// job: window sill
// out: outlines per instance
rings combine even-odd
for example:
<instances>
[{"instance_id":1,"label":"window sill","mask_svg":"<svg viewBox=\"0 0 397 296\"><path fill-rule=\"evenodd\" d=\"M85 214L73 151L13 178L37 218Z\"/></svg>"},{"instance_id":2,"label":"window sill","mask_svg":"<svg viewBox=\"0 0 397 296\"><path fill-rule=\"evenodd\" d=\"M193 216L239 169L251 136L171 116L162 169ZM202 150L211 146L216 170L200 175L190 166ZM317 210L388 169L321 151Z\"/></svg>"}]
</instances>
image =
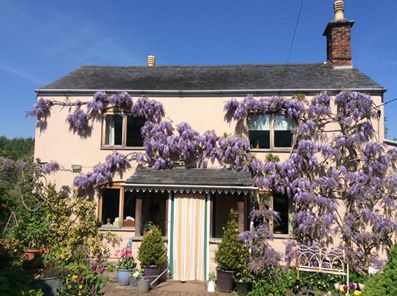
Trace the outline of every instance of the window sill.
<instances>
[{"instance_id":1,"label":"window sill","mask_svg":"<svg viewBox=\"0 0 397 296\"><path fill-rule=\"evenodd\" d=\"M210 238L209 241L210 244L220 244L222 242L222 238Z\"/></svg>"},{"instance_id":2,"label":"window sill","mask_svg":"<svg viewBox=\"0 0 397 296\"><path fill-rule=\"evenodd\" d=\"M135 236L131 238L131 241L134 242L142 242L144 238L143 236ZM162 238L164 242L168 242L168 238L163 236Z\"/></svg>"},{"instance_id":3,"label":"window sill","mask_svg":"<svg viewBox=\"0 0 397 296\"><path fill-rule=\"evenodd\" d=\"M135 232L135 227L124 227L110 226L102 225L99 230L102 231L122 232Z\"/></svg>"},{"instance_id":4,"label":"window sill","mask_svg":"<svg viewBox=\"0 0 397 296\"><path fill-rule=\"evenodd\" d=\"M275 234L273 235L274 239L293 239L293 236L289 234Z\"/></svg>"},{"instance_id":5,"label":"window sill","mask_svg":"<svg viewBox=\"0 0 397 296\"><path fill-rule=\"evenodd\" d=\"M142 146L134 146L130 147L120 146L109 146L101 145L100 149L103 150L138 150L143 151L146 149Z\"/></svg>"},{"instance_id":6,"label":"window sill","mask_svg":"<svg viewBox=\"0 0 397 296\"><path fill-rule=\"evenodd\" d=\"M259 148L249 149L250 152L254 152L271 153L278 153L283 152L281 153L286 153L291 151L292 147L288 147L290 148L274 148L270 149L264 148Z\"/></svg>"}]
</instances>

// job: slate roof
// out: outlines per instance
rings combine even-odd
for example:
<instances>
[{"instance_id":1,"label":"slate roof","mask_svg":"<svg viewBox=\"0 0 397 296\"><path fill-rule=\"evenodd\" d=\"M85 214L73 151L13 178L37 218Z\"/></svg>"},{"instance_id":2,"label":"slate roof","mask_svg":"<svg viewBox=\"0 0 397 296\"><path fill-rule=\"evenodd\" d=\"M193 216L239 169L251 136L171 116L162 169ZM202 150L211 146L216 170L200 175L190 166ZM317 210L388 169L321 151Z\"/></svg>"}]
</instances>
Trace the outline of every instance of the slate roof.
<instances>
[{"instance_id":1,"label":"slate roof","mask_svg":"<svg viewBox=\"0 0 397 296\"><path fill-rule=\"evenodd\" d=\"M339 90L348 89L366 91L384 92L384 88L356 68L336 69L327 64L318 63L316 64L275 65L268 64L240 65L196 66L160 66L148 67L144 66L126 67L94 66L83 66L69 74L37 90L39 92L71 92L105 90L111 91L124 90L142 92L167 92L172 93L195 92L202 93L207 91L244 92L251 91L303 91Z\"/></svg>"},{"instance_id":2,"label":"slate roof","mask_svg":"<svg viewBox=\"0 0 397 296\"><path fill-rule=\"evenodd\" d=\"M221 188L225 186L248 187L253 187L253 181L249 173L238 172L225 169L202 169L194 168L188 169L182 168L178 168L166 170L157 170L149 168L144 169L139 169L135 171L136 172L125 181L126 185L143 184L170 185L185 185L208 186L216 188Z\"/></svg>"}]
</instances>

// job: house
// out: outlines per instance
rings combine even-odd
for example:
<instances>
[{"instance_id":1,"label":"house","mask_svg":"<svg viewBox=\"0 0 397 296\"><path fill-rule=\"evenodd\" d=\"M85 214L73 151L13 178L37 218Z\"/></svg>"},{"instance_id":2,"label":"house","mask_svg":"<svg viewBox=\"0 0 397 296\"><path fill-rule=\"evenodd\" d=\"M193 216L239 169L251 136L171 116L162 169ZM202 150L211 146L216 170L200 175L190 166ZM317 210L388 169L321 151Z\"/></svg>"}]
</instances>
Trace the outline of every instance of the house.
<instances>
[{"instance_id":1,"label":"house","mask_svg":"<svg viewBox=\"0 0 397 296\"><path fill-rule=\"evenodd\" d=\"M351 32L354 22L344 18L343 1L335 1L335 19L329 22L325 30L327 59L326 63L290 65L262 65L176 66L156 66L154 56L149 56L147 66L119 67L84 66L46 86L36 90L38 98L51 99L61 102L89 101L96 91L105 91L110 94L126 90L133 98L145 96L152 98L163 105L166 117L177 123L186 121L200 133L213 129L218 134L234 134L237 128L235 123L225 120L224 104L231 98L241 99L250 94L259 97L279 95L289 98L300 93L309 98L325 90L333 96L343 90L353 90L370 94L377 105L382 105L385 89L353 66L351 44ZM249 174L227 170L215 166L205 169L179 167L171 170L139 169L133 164L130 170L118 178L111 186L99 189L94 198L98 201L98 219L103 224L102 231L113 231L123 238L123 244L132 239L135 252L142 238L142 229L149 221L159 226L167 240L169 264L172 278L179 280L204 280L210 270L215 270L214 253L222 236L222 228L232 207L238 210L238 224L241 231L249 228L249 212L258 190ZM73 171L61 171L51 177L58 186L73 186L73 179L81 171L86 173L113 151L117 150L121 153L144 152L141 131L144 120L110 109L100 119L94 122L90 133L82 135L73 132L65 122L70 109L55 104L45 125L38 125L36 129L35 157L45 162L56 160L64 167ZM269 152L283 160L287 159L291 151L293 122L283 114L272 114L267 116L251 117L247 132L242 134L250 140L251 150L259 158L264 159ZM276 238L273 243L276 248L283 250L285 241L290 235L289 218L290 208L284 199L273 196L273 207L281 214L281 223L272 226ZM383 107L379 107L380 115L374 123L379 139L384 138L384 116Z\"/></svg>"}]
</instances>

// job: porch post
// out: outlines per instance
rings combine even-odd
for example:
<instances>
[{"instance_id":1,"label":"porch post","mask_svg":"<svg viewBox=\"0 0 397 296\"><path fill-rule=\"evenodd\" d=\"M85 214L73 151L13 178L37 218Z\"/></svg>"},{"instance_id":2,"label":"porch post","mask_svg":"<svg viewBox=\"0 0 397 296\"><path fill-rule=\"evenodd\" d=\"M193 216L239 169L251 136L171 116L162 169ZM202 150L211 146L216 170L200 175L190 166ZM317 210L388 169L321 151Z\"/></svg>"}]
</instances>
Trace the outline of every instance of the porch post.
<instances>
[{"instance_id":1,"label":"porch post","mask_svg":"<svg viewBox=\"0 0 397 296\"><path fill-rule=\"evenodd\" d=\"M168 218L167 225L169 225L168 230L168 247L169 271L169 278L173 279L173 270L174 252L173 254L174 248L174 198L174 194L171 190L169 193L168 200L167 205L168 203L168 209L167 214L168 212Z\"/></svg>"},{"instance_id":2,"label":"porch post","mask_svg":"<svg viewBox=\"0 0 397 296\"><path fill-rule=\"evenodd\" d=\"M137 197L136 198L135 218L135 236L138 237L142 235L141 232L142 214L142 193L139 193Z\"/></svg>"},{"instance_id":3,"label":"porch post","mask_svg":"<svg viewBox=\"0 0 397 296\"><path fill-rule=\"evenodd\" d=\"M239 232L243 232L245 229L245 206L246 208L245 196L244 194L240 194L238 200L238 228Z\"/></svg>"},{"instance_id":4,"label":"porch post","mask_svg":"<svg viewBox=\"0 0 397 296\"><path fill-rule=\"evenodd\" d=\"M124 215L124 197L125 189L124 187L120 187L119 190L119 227L123 227Z\"/></svg>"}]
</instances>

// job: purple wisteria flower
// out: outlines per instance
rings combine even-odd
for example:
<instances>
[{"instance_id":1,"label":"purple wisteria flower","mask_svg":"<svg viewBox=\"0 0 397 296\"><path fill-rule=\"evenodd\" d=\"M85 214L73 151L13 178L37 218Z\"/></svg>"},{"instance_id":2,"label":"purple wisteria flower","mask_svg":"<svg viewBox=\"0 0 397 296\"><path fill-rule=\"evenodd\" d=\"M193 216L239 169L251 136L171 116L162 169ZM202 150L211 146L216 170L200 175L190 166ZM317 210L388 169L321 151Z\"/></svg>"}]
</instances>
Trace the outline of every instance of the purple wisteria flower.
<instances>
[{"instance_id":1,"label":"purple wisteria flower","mask_svg":"<svg viewBox=\"0 0 397 296\"><path fill-rule=\"evenodd\" d=\"M45 174L49 174L53 172L59 171L60 169L60 164L54 161L49 161L51 162L45 163L42 167L42 172Z\"/></svg>"},{"instance_id":2,"label":"purple wisteria flower","mask_svg":"<svg viewBox=\"0 0 397 296\"><path fill-rule=\"evenodd\" d=\"M94 94L93 98L87 105L87 114L88 114L90 118L95 118L106 110L108 101L107 100L107 96L106 92L102 91L99 91Z\"/></svg>"},{"instance_id":3,"label":"purple wisteria flower","mask_svg":"<svg viewBox=\"0 0 397 296\"><path fill-rule=\"evenodd\" d=\"M50 110L53 105L53 102L49 100L43 98L39 98L36 104L35 103L31 111L27 112L27 115L30 116L34 116L39 120L46 120L46 118L50 116Z\"/></svg>"},{"instance_id":4,"label":"purple wisteria flower","mask_svg":"<svg viewBox=\"0 0 397 296\"><path fill-rule=\"evenodd\" d=\"M83 132L89 130L89 124L88 115L82 110L80 106L78 106L73 113L68 115L67 120L71 129L78 132Z\"/></svg>"},{"instance_id":5,"label":"purple wisteria flower","mask_svg":"<svg viewBox=\"0 0 397 296\"><path fill-rule=\"evenodd\" d=\"M165 114L162 104L154 100L150 100L146 98L141 98L136 101L136 103L131 107L131 112L134 117L137 117L144 118L156 123L159 123L164 116Z\"/></svg>"},{"instance_id":6,"label":"purple wisteria flower","mask_svg":"<svg viewBox=\"0 0 397 296\"><path fill-rule=\"evenodd\" d=\"M109 103L116 107L118 107L121 109L126 110L130 110L133 104L133 102L131 96L126 91L122 91L122 92L112 95L109 99Z\"/></svg>"}]
</instances>

